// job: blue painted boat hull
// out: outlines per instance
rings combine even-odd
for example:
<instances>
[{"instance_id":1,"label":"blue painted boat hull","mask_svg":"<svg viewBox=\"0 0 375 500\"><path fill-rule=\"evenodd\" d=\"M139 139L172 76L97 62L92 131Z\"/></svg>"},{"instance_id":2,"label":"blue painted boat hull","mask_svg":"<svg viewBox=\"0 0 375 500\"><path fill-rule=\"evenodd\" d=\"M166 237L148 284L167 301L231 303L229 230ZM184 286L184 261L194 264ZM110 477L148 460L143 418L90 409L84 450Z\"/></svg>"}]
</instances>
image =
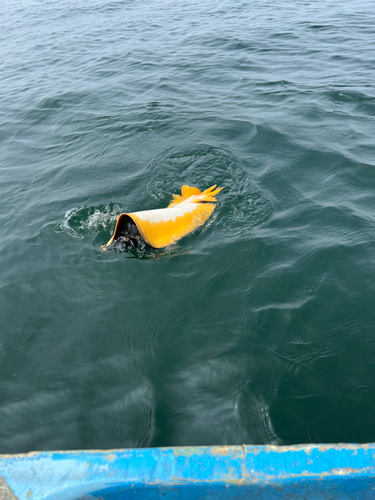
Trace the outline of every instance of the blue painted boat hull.
<instances>
[{"instance_id":1,"label":"blue painted boat hull","mask_svg":"<svg viewBox=\"0 0 375 500\"><path fill-rule=\"evenodd\" d=\"M314 445L283 447L269 446L229 446L161 448L101 451L42 452L19 455L0 456L0 500L66 500L91 499L113 500L136 499L144 500L159 499L211 499L302 500L355 499L366 500L375 499L375 444L362 445Z\"/></svg>"}]
</instances>

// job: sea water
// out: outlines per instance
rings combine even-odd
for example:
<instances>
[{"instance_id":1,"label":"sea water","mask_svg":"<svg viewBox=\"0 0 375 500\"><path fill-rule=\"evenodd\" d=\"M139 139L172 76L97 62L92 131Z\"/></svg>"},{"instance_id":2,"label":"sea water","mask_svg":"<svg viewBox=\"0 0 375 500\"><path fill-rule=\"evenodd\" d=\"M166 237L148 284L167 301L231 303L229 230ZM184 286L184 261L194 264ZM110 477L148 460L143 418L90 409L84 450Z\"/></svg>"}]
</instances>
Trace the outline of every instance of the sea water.
<instances>
[{"instance_id":1,"label":"sea water","mask_svg":"<svg viewBox=\"0 0 375 500\"><path fill-rule=\"evenodd\" d=\"M375 440L375 14L372 1L297 0L209 1L183 0L3 0L0 11L0 453L15 453L36 450L226 444L286 444L316 442L366 442ZM184 183L204 189L214 184L224 187L210 223L165 250L148 252L102 252L100 247L110 239L119 213L166 207Z\"/></svg>"}]
</instances>

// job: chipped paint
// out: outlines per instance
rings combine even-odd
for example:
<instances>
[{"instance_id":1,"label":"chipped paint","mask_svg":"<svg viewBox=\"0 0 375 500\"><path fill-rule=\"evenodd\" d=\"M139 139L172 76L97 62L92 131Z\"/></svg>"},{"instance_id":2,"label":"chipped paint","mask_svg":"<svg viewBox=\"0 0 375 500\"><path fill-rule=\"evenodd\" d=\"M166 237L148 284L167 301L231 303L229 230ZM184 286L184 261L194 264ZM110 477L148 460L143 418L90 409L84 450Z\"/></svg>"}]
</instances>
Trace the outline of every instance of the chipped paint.
<instances>
[{"instance_id":1,"label":"chipped paint","mask_svg":"<svg viewBox=\"0 0 375 500\"><path fill-rule=\"evenodd\" d=\"M375 487L375 444L362 445L345 444L341 445L257 446L233 446L189 447L117 450L62 451L0 456L0 468L3 477L0 492L0 500L37 500L44 499L65 500L69 489L69 498L80 498L90 495L107 499L106 488L111 488L110 499L122 500L124 491L130 490L140 498L144 498L143 492L152 490L163 491L163 499L170 500L177 497L190 498L205 498L242 499L255 497L259 500L279 499L298 500L304 497L324 500L329 497L333 500L361 500L373 498ZM145 493L148 499L154 494Z\"/></svg>"},{"instance_id":2,"label":"chipped paint","mask_svg":"<svg viewBox=\"0 0 375 500\"><path fill-rule=\"evenodd\" d=\"M225 456L229 454L234 458L242 458L243 454L243 448L239 446L227 446L223 445L225 446L213 446L210 451L213 456Z\"/></svg>"},{"instance_id":3,"label":"chipped paint","mask_svg":"<svg viewBox=\"0 0 375 500\"><path fill-rule=\"evenodd\" d=\"M18 499L14 494L5 480L4 477L0 477L0 500L18 500Z\"/></svg>"},{"instance_id":4,"label":"chipped paint","mask_svg":"<svg viewBox=\"0 0 375 500\"><path fill-rule=\"evenodd\" d=\"M175 457L187 457L196 456L196 454L202 455L204 452L204 447L175 447L171 448L173 453Z\"/></svg>"}]
</instances>

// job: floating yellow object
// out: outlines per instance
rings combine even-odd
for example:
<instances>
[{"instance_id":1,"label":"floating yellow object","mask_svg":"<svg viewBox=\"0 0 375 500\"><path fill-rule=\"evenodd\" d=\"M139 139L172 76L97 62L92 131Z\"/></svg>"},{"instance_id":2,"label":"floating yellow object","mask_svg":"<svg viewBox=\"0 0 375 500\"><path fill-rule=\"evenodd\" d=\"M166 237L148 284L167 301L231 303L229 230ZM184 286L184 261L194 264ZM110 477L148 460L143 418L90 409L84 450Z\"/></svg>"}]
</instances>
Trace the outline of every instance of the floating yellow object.
<instances>
[{"instance_id":1,"label":"floating yellow object","mask_svg":"<svg viewBox=\"0 0 375 500\"><path fill-rule=\"evenodd\" d=\"M114 246L118 242L132 248L139 246L143 239L145 243L154 248L164 248L190 233L206 222L215 209L216 196L222 188L211 187L202 192L198 188L185 185L181 189L181 195L173 195L173 199L167 208L120 214L118 218L114 234L107 244L102 247L103 251Z\"/></svg>"}]
</instances>

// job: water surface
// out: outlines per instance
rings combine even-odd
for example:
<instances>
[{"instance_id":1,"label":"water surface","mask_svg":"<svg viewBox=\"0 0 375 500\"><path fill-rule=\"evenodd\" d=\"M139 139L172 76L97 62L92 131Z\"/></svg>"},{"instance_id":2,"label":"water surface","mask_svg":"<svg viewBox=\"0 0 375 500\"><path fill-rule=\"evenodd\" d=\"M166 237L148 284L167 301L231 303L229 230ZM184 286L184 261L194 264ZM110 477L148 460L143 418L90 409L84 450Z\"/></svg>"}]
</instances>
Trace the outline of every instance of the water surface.
<instances>
[{"instance_id":1,"label":"water surface","mask_svg":"<svg viewBox=\"0 0 375 500\"><path fill-rule=\"evenodd\" d=\"M0 453L15 453L36 450L223 444L287 444L316 442L375 441L375 209L374 196L375 174L375 12L366 1L273 1L87 0L83 1L5 0L0 7L0 422ZM165 207L184 183L204 189L215 183L224 187L211 222L166 250L143 255L99 250L109 240L120 212Z\"/></svg>"}]
</instances>

